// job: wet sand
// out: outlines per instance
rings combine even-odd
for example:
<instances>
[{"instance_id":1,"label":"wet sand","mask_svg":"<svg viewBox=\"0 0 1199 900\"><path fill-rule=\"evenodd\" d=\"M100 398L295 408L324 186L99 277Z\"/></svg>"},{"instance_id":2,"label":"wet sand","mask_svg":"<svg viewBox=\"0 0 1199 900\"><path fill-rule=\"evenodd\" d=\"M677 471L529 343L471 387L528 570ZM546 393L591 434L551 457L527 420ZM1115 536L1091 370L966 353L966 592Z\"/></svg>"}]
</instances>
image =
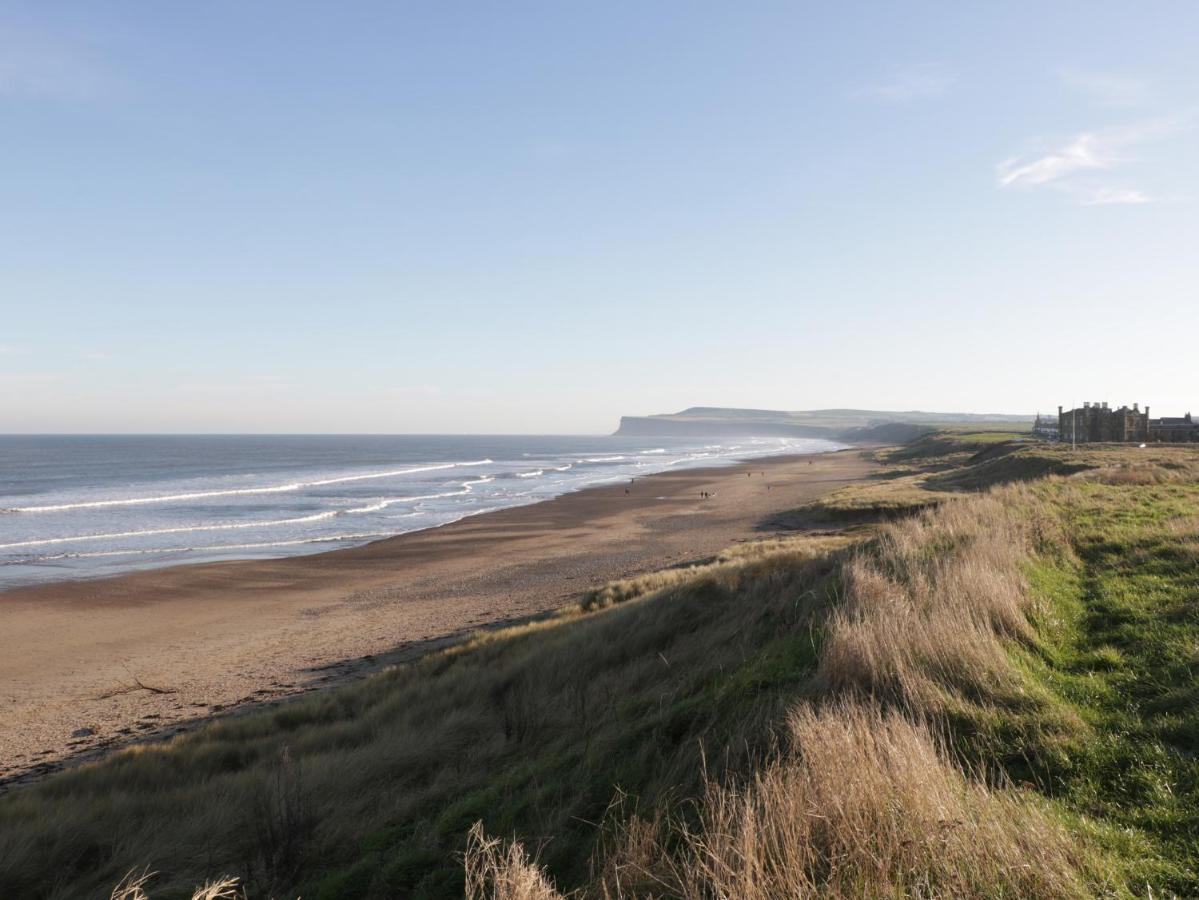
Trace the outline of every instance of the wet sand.
<instances>
[{"instance_id":1,"label":"wet sand","mask_svg":"<svg viewBox=\"0 0 1199 900\"><path fill-rule=\"evenodd\" d=\"M852 450L811 456L765 458L734 466L660 473L628 483L575 492L546 502L479 515L439 528L386 539L359 547L306 556L177 566L107 578L19 588L0 593L0 784L20 782L140 738L165 736L220 714L336 683L462 637L475 629L545 613L610 580L710 556L733 543L767 535L769 518L868 474L874 465Z\"/></svg>"}]
</instances>

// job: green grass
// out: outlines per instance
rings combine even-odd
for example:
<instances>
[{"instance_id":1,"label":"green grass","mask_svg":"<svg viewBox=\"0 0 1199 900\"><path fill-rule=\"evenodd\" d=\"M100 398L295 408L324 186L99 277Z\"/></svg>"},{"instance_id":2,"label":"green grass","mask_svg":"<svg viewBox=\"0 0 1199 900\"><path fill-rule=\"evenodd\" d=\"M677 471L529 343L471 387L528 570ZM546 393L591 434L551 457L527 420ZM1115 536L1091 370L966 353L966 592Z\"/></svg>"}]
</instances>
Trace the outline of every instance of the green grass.
<instances>
[{"instance_id":1,"label":"green grass","mask_svg":"<svg viewBox=\"0 0 1199 900\"><path fill-rule=\"evenodd\" d=\"M1022 429L1013 429L1009 426L996 425L992 427L969 427L951 428L945 429L945 433L951 435L955 440L968 444L977 444L982 445L1014 440L1027 440L1031 438L1031 427Z\"/></svg>"},{"instance_id":2,"label":"green grass","mask_svg":"<svg viewBox=\"0 0 1199 900\"><path fill-rule=\"evenodd\" d=\"M1131 882L1156 885L1155 890L1191 897L1199 884L1199 651L1199 488L1193 484L1146 488L1113 485L1055 483L1040 490L1068 524L1074 557L1041 562L1031 573L1033 587L1046 602L1039 652L1025 655L1029 674L1081 717L1089 731L1071 744L1068 754L1039 759L1032 770L1045 791L1071 810L1105 824L1116 843L1135 835L1136 852L1130 860Z\"/></svg>"}]
</instances>

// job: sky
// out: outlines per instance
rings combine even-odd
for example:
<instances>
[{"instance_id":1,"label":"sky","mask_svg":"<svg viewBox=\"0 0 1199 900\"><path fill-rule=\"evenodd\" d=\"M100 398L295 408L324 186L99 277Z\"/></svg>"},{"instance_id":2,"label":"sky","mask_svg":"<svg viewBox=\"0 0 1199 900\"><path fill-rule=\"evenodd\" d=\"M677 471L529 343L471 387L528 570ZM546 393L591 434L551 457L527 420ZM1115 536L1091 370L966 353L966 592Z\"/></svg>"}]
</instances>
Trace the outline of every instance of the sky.
<instances>
[{"instance_id":1,"label":"sky","mask_svg":"<svg viewBox=\"0 0 1199 900\"><path fill-rule=\"evenodd\" d=\"M1192 2L819 3L725 2L398 2L0 3L0 432L606 433L620 418L701 405L788 409L847 407L1031 414L1089 401L1150 404L1156 415L1199 410L1199 4Z\"/></svg>"}]
</instances>

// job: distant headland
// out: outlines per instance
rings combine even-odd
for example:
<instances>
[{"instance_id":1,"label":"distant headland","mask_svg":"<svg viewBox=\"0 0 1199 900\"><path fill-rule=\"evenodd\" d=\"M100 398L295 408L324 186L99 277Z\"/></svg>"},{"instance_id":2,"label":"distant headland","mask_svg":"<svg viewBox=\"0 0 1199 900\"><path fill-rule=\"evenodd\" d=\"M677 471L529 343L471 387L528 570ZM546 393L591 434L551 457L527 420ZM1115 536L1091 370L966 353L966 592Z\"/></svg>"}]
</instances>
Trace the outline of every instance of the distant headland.
<instances>
[{"instance_id":1,"label":"distant headland","mask_svg":"<svg viewBox=\"0 0 1199 900\"><path fill-rule=\"evenodd\" d=\"M835 409L788 411L710 407L692 407L677 413L622 417L615 435L630 436L720 436L737 435L806 437L851 440L873 435L881 430L888 433L879 435L880 439L893 440L903 437L899 432L919 432L954 424L985 425L1032 424L1034 415L1019 415Z\"/></svg>"}]
</instances>

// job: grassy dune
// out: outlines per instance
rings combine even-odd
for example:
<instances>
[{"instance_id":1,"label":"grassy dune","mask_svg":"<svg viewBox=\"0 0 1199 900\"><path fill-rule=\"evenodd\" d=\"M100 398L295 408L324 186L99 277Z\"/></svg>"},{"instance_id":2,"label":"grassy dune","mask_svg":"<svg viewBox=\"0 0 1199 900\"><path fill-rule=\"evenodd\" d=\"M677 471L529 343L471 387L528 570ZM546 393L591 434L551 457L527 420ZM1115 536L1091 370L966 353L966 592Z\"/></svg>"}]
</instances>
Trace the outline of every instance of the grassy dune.
<instances>
[{"instance_id":1,"label":"grassy dune","mask_svg":"<svg viewBox=\"0 0 1199 900\"><path fill-rule=\"evenodd\" d=\"M488 635L350 687L222 723L162 746L139 749L0 798L0 897L102 896L132 868L157 870L153 897L181 897L218 875L237 875L252 896L553 898L579 897L1186 897L1199 895L1199 601L1199 453L1190 448L1064 448L944 433L880 455L889 465L880 477L797 512L793 522L818 529L740 546L713 560L610 585L550 619Z\"/></svg>"},{"instance_id":2,"label":"grassy dune","mask_svg":"<svg viewBox=\"0 0 1199 900\"><path fill-rule=\"evenodd\" d=\"M812 612L827 602L835 584L836 560L825 539L797 538L702 567L672 587L624 586L619 601L591 612L572 608L549 620L494 633L347 688L227 721L164 745L140 748L0 798L0 897L95 896L133 867L156 870L157 896L189 896L190 887L216 875L237 874L259 895L319 897L385 896L461 897L463 878L459 852L474 821L534 840L560 877L584 878L589 847L618 785L650 802L673 793L694 793L702 783L705 753L709 770L742 769L772 747L774 725L814 664Z\"/></svg>"}]
</instances>

